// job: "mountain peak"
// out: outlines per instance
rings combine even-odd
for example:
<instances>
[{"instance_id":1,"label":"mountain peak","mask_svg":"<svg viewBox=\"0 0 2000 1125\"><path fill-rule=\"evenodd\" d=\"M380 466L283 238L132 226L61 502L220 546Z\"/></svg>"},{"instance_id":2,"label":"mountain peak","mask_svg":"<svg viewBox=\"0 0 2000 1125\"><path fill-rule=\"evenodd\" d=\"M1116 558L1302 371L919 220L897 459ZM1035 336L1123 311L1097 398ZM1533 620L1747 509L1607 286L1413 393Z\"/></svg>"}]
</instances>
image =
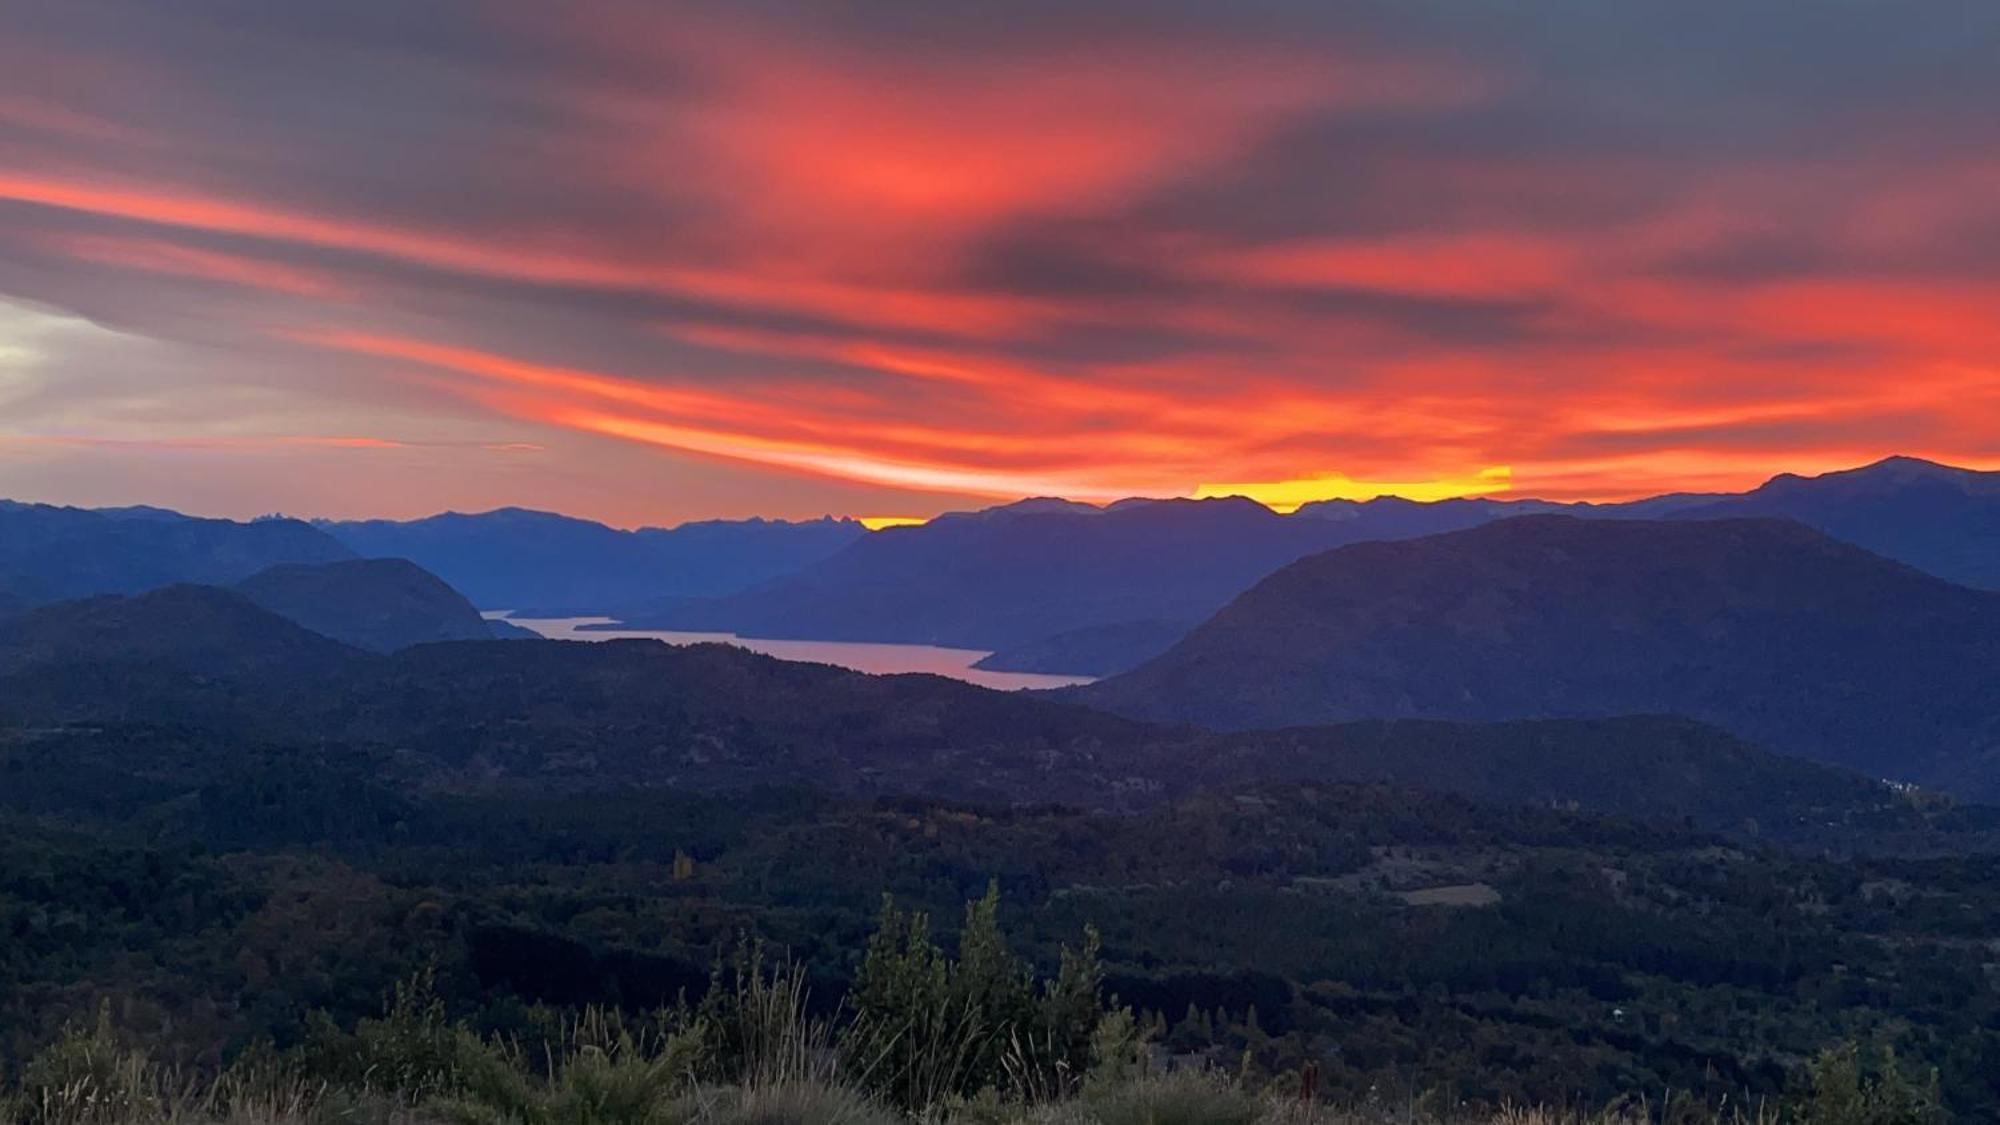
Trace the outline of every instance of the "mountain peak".
<instances>
[{"instance_id":1,"label":"mountain peak","mask_svg":"<svg viewBox=\"0 0 2000 1125\"><path fill-rule=\"evenodd\" d=\"M939 515L929 522L935 523L968 520L1008 519L1027 516L1050 515L1096 516L1105 510L1095 505L1054 496L1039 496L975 510L947 512Z\"/></svg>"},{"instance_id":2,"label":"mountain peak","mask_svg":"<svg viewBox=\"0 0 2000 1125\"><path fill-rule=\"evenodd\" d=\"M1958 486L1967 492L2000 492L2000 473L1963 468L1908 455L1891 455L1866 465L1809 476L1784 472L1771 478L1755 492L1806 490L1821 490L1832 488L1888 490L1924 484L1941 484Z\"/></svg>"}]
</instances>

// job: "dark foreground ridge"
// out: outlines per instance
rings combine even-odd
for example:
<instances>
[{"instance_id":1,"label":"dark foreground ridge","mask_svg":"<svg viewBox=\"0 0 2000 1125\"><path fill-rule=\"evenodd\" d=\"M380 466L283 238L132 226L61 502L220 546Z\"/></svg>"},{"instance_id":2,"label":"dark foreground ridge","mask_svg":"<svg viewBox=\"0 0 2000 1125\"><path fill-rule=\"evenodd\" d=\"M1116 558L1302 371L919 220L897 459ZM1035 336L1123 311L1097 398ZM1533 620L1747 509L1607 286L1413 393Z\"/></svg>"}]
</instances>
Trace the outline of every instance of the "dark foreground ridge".
<instances>
[{"instance_id":1,"label":"dark foreground ridge","mask_svg":"<svg viewBox=\"0 0 2000 1125\"><path fill-rule=\"evenodd\" d=\"M402 559L364 559L319 565L285 564L260 572L235 587L257 604L300 625L354 647L383 652L434 642L497 639L494 629L463 595L423 568Z\"/></svg>"}]
</instances>

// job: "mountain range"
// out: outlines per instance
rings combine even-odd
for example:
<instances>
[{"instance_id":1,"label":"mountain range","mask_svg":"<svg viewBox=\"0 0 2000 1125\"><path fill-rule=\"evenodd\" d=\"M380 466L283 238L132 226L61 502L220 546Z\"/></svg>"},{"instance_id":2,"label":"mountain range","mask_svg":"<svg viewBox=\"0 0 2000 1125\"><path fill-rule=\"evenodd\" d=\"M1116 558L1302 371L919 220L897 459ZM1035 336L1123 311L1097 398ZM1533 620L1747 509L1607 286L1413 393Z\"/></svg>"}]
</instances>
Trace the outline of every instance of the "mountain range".
<instances>
[{"instance_id":1,"label":"mountain range","mask_svg":"<svg viewBox=\"0 0 2000 1125\"><path fill-rule=\"evenodd\" d=\"M350 645L382 651L433 641L533 636L503 622L486 622L465 598L444 581L405 559L360 559L329 535L298 520L268 519L247 522L196 518L153 507L90 510L0 502L0 619L22 615L41 605L184 586L231 587L256 603L308 629ZM116 616L122 603L115 599L95 602L98 611Z\"/></svg>"},{"instance_id":2,"label":"mountain range","mask_svg":"<svg viewBox=\"0 0 2000 1125\"><path fill-rule=\"evenodd\" d=\"M136 592L181 582L229 585L279 563L319 564L351 559L355 554L330 536L300 521L269 518L246 523L189 517L152 508L90 510L0 501L0 609L9 599L19 608L72 598Z\"/></svg>"},{"instance_id":3,"label":"mountain range","mask_svg":"<svg viewBox=\"0 0 2000 1125\"><path fill-rule=\"evenodd\" d=\"M1065 697L1135 719L1227 730L1274 729L1382 719L1485 721L1659 714L1692 717L1770 750L1983 799L2000 796L2000 593L1959 585L1785 519L1696 519L1746 508L1806 512L1881 545L1888 535L1865 515L1897 504L1937 521L1900 517L1902 552L1962 573L1983 559L1991 477L1897 458L1857 472L1778 480L1741 497L1680 497L1538 515L1542 502L1325 503L1285 517L1246 500L1129 502L1104 508L1045 500L941 518L922 528L864 532L817 564L727 598L669 603L681 628L791 629L828 639L882 638L1038 647L1051 663L1121 648L1140 665ZM61 702L103 698L116 715L235 715L241 698L260 699L259 714L349 723L355 738L405 742L410 729L364 723L374 700L408 699L449 646L520 632L485 620L452 585L407 559L357 559L325 530L293 521L199 521L156 509L78 510L8 504L12 665L18 694L48 703L44 719L72 718ZM793 763L810 773L852 768L947 791L968 770L1015 798L1036 792L1021 772L1037 753L1096 763L1095 745L1200 744L1200 736L1135 735L1068 707L1006 698L926 678L871 680L840 672L844 703L796 701L830 723L786 734L787 745L834 744L841 759ZM628 713L633 699L664 707L667 688L634 682L607 694L607 676L686 678L740 701L732 732L762 707L783 710L796 665L743 665L740 653L631 657L536 644L516 653L467 648L414 713L458 715L447 742L474 749L511 729L476 717L504 713L538 677L568 717L530 737L538 753L591 758L614 747L643 761L704 699L675 696L669 710ZM1109 792L1162 774L1151 766L1055 786L1056 793ZM463 517L501 556L515 517ZM758 526L757 534L845 534L844 523ZM113 595L170 580L149 594L50 604L51 590ZM908 762L852 761L856 734L875 751L893 746ZM693 772L745 780L768 765L733 773L709 763ZM393 675L369 656L411 649ZM1030 734L1061 714L1062 737L1039 741ZM967 744L964 730L1017 732ZM1320 552L1322 541L1356 536L1363 540ZM930 728L921 754L906 736ZM624 544L644 537L597 528ZM701 528L726 540L743 528ZM280 684L250 674L278 667ZM949 730L922 725L949 712ZM1052 619L1070 628L1036 637ZM1435 523L1464 529L1416 535Z\"/></svg>"},{"instance_id":4,"label":"mountain range","mask_svg":"<svg viewBox=\"0 0 2000 1125\"><path fill-rule=\"evenodd\" d=\"M817 563L725 598L672 600L619 611L627 627L735 632L739 635L934 644L995 650L980 666L1001 670L1103 675L1126 670L1155 655L1265 574L1308 555L1353 543L1422 537L1526 515L1558 513L1593 519L1704 519L1753 515L1791 519L1960 584L2000 590L2000 476L1896 456L1863 468L1808 478L1784 475L1741 495L1676 494L1611 505L1475 498L1422 503L1395 498L1311 503L1287 517L1242 498L1201 501L1128 501L1102 508L1054 500L1032 501L870 535Z\"/></svg>"},{"instance_id":5,"label":"mountain range","mask_svg":"<svg viewBox=\"0 0 2000 1125\"><path fill-rule=\"evenodd\" d=\"M1353 543L1424 537L1524 515L1558 513L1598 519L1702 519L1756 515L1790 519L1962 585L2000 590L2000 476L1896 456L1866 467L1809 478L1785 474L1743 494L1675 494L1610 505L1482 498L1422 503L1394 498L1315 502L1285 516L1248 500L1126 501L1102 507L1048 498L938 517L926 525L869 532L854 520L718 521L625 531L585 520L513 508L408 521L203 521L156 508L86 510L0 503L0 616L59 598L134 592L179 581L230 585L279 562L321 564L354 557L407 559L441 578L478 606L544 616L611 615L626 627L728 632L773 638L918 643L991 650L983 669L1106 676L1155 657L1266 574L1309 555Z\"/></svg>"},{"instance_id":6,"label":"mountain range","mask_svg":"<svg viewBox=\"0 0 2000 1125\"><path fill-rule=\"evenodd\" d=\"M412 521L321 521L315 525L364 558L405 558L440 576L483 609L536 611L544 615L586 615L657 598L723 596L815 563L869 534L854 519L709 521L627 531L572 517L514 507L477 514L448 513Z\"/></svg>"},{"instance_id":7,"label":"mountain range","mask_svg":"<svg viewBox=\"0 0 2000 1125\"><path fill-rule=\"evenodd\" d=\"M2000 593L1958 586L1786 520L1622 521L1531 515L1422 539L1356 544L1296 562L1258 583L1164 654L1126 673L1074 690L1068 697L1134 717L1233 729L1401 717L1477 720L1673 713L1715 724L1771 749L1987 799L2000 794Z\"/></svg>"},{"instance_id":8,"label":"mountain range","mask_svg":"<svg viewBox=\"0 0 2000 1125\"><path fill-rule=\"evenodd\" d=\"M1224 499L1132 502L1103 509L1042 500L938 519L920 527L886 529L853 544L825 560L725 599L686 599L643 609L624 618L632 627L724 631L752 636L931 644L992 650L1041 642L1060 632L1141 622L1163 623L1167 639L1191 626L1259 577L1297 558L1346 540L1341 526L1281 515L1244 498Z\"/></svg>"},{"instance_id":9,"label":"mountain range","mask_svg":"<svg viewBox=\"0 0 2000 1125\"><path fill-rule=\"evenodd\" d=\"M1676 506L1670 518L1771 517L1790 519L1963 586L2000 591L2000 473L1964 470L1909 457L1893 457L1862 468L1809 477L1784 474L1747 493Z\"/></svg>"}]
</instances>

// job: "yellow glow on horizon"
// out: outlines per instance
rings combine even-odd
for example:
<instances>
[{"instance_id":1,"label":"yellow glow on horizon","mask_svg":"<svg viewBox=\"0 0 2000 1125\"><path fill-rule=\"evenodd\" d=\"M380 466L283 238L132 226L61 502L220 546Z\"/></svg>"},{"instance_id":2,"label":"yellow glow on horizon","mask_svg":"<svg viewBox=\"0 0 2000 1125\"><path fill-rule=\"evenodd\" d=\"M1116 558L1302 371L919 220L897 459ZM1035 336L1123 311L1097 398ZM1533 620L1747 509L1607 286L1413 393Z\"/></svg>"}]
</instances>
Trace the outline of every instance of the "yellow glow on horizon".
<instances>
[{"instance_id":1,"label":"yellow glow on horizon","mask_svg":"<svg viewBox=\"0 0 2000 1125\"><path fill-rule=\"evenodd\" d=\"M1473 476L1410 482L1359 481L1337 473L1280 481L1201 484L1192 495L1197 499L1244 496L1282 513L1289 513L1309 502L1337 499L1363 501L1382 496L1394 496L1416 501L1432 501L1505 492L1512 490L1511 466L1497 466L1483 469Z\"/></svg>"},{"instance_id":2,"label":"yellow glow on horizon","mask_svg":"<svg viewBox=\"0 0 2000 1125\"><path fill-rule=\"evenodd\" d=\"M870 531L877 531L892 527L919 526L929 522L928 517L892 516L858 516L854 519Z\"/></svg>"}]
</instances>

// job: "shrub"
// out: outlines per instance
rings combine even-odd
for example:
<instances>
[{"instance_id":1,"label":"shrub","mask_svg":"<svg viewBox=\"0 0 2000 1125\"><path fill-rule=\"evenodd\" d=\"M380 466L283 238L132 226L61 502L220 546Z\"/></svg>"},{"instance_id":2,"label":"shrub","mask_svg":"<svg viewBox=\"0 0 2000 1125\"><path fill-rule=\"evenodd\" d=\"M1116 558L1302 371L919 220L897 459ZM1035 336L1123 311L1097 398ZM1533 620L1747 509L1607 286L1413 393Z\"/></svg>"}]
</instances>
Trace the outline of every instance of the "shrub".
<instances>
[{"instance_id":1,"label":"shrub","mask_svg":"<svg viewBox=\"0 0 2000 1125\"><path fill-rule=\"evenodd\" d=\"M322 1015L315 1020L296 1058L303 1074L332 1084L386 1093L410 1105L432 1100L470 1098L497 1105L525 1100L524 1078L501 1052L464 1027L447 1021L443 1003L436 995L434 973L425 969L395 986L382 1018L360 1020L353 1033L343 1033Z\"/></svg>"},{"instance_id":2,"label":"shrub","mask_svg":"<svg viewBox=\"0 0 2000 1125\"><path fill-rule=\"evenodd\" d=\"M1008 948L997 922L998 886L992 883L983 898L967 904L957 960L950 959L931 938L929 920L923 912L903 912L887 897L849 1000L854 1016L841 1042L846 1058L867 1087L900 1107L913 1110L972 1098L983 1091L1000 1090L1016 1100L1043 1101L1071 1093L1090 1062L1092 1043L1104 1011L1098 937L1089 929L1079 950L1063 949L1057 976L1039 984Z\"/></svg>"},{"instance_id":3,"label":"shrub","mask_svg":"<svg viewBox=\"0 0 2000 1125\"><path fill-rule=\"evenodd\" d=\"M166 1074L141 1051L123 1048L112 1030L108 1003L101 1007L93 1025L68 1027L58 1039L30 1060L23 1070L11 1105L0 1105L8 1118L30 1125L91 1125L165 1116L171 1101Z\"/></svg>"},{"instance_id":4,"label":"shrub","mask_svg":"<svg viewBox=\"0 0 2000 1125\"><path fill-rule=\"evenodd\" d=\"M549 1059L550 1072L539 1082L515 1073L515 1081L467 1089L455 1097L432 1104L432 1110L466 1125L682 1125L690 1111L679 1099L690 1083L703 1046L698 1030L651 1041L619 1027L597 1042L574 1040L565 1054ZM585 1022L606 1022L602 1012L587 1013Z\"/></svg>"},{"instance_id":5,"label":"shrub","mask_svg":"<svg viewBox=\"0 0 2000 1125\"><path fill-rule=\"evenodd\" d=\"M1926 1071L1920 1078L1913 1078L1891 1048L1884 1047L1872 1066L1859 1047L1849 1044L1824 1050L1805 1068L1806 1088L1794 1114L1800 1125L1933 1125L1944 1120L1935 1070Z\"/></svg>"}]
</instances>

